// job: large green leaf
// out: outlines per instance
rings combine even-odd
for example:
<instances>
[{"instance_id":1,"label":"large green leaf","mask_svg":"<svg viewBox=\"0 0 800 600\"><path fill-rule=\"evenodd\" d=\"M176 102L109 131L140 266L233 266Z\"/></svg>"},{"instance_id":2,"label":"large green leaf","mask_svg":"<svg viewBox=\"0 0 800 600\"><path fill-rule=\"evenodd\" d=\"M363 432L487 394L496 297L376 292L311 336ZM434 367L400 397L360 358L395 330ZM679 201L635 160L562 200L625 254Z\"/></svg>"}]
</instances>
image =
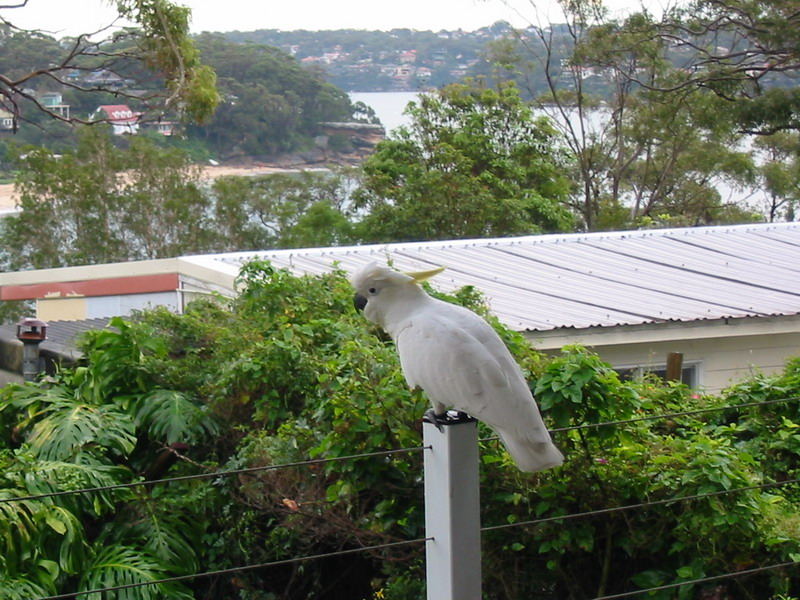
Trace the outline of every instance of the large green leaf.
<instances>
[{"instance_id":1,"label":"large green leaf","mask_svg":"<svg viewBox=\"0 0 800 600\"><path fill-rule=\"evenodd\" d=\"M163 565L156 559L146 553L130 547L120 546L110 546L99 550L84 572L79 584L79 591L89 591L161 580L170 577ZM192 596L183 586L172 584L153 584L123 589L115 592L114 600L191 600ZM109 596L96 592L82 596L86 600L103 600Z\"/></svg>"},{"instance_id":2,"label":"large green leaf","mask_svg":"<svg viewBox=\"0 0 800 600\"><path fill-rule=\"evenodd\" d=\"M78 573L82 567L85 555L84 529L82 524L75 515L66 509L58 506L47 506L37 516L39 521L44 523L45 532L40 543L47 556L57 557L60 569L67 573Z\"/></svg>"},{"instance_id":3,"label":"large green leaf","mask_svg":"<svg viewBox=\"0 0 800 600\"><path fill-rule=\"evenodd\" d=\"M31 579L31 573L38 574L34 578L40 583L54 579L58 572L74 573L78 571L84 559L84 528L79 519L70 511L62 507L30 500L0 503L0 566L6 575L26 574ZM21 490L0 490L0 500L24 496L25 492Z\"/></svg>"},{"instance_id":4,"label":"large green leaf","mask_svg":"<svg viewBox=\"0 0 800 600\"><path fill-rule=\"evenodd\" d=\"M42 410L30 431L27 442L38 457L45 460L62 461L69 459L82 449L90 445L102 447L122 456L127 456L135 447L134 424L128 416L112 406L95 406L65 399L52 402Z\"/></svg>"},{"instance_id":5,"label":"large green leaf","mask_svg":"<svg viewBox=\"0 0 800 600\"><path fill-rule=\"evenodd\" d=\"M157 389L136 401L133 407L137 426L146 430L151 437L169 444L177 442L194 443L209 435L213 435L218 429L216 424L211 418L204 408L195 404L183 393L169 390Z\"/></svg>"},{"instance_id":6,"label":"large green leaf","mask_svg":"<svg viewBox=\"0 0 800 600\"><path fill-rule=\"evenodd\" d=\"M196 572L199 567L197 544L204 528L192 520L192 516L165 497L154 499L149 498L143 494L117 522L105 530L101 538L106 545L133 546L142 548L169 568L182 573Z\"/></svg>"},{"instance_id":7,"label":"large green leaf","mask_svg":"<svg viewBox=\"0 0 800 600\"><path fill-rule=\"evenodd\" d=\"M0 568L0 572L7 574L13 574L19 571L27 558L35 553L38 537L38 526L35 515L41 508L40 504L30 501L14 501L12 502L0 502ZM0 501L25 495L19 490L0 490Z\"/></svg>"},{"instance_id":8,"label":"large green leaf","mask_svg":"<svg viewBox=\"0 0 800 600\"><path fill-rule=\"evenodd\" d=\"M22 467L29 466L34 468L20 469L20 477L29 493L34 495L90 488L103 488L129 482L131 478L131 471L124 466L106 464L90 454L81 452L71 462L39 460L35 462L35 466L21 463ZM108 490L98 489L97 491L53 497L52 502L77 513L85 511L92 513L96 516L113 511L117 504L130 496L130 491L125 489Z\"/></svg>"},{"instance_id":9,"label":"large green leaf","mask_svg":"<svg viewBox=\"0 0 800 600\"><path fill-rule=\"evenodd\" d=\"M46 589L40 585L29 580L25 579L12 578L3 573L0 573L0 597L4 600L29 600L50 595L53 590Z\"/></svg>"}]
</instances>

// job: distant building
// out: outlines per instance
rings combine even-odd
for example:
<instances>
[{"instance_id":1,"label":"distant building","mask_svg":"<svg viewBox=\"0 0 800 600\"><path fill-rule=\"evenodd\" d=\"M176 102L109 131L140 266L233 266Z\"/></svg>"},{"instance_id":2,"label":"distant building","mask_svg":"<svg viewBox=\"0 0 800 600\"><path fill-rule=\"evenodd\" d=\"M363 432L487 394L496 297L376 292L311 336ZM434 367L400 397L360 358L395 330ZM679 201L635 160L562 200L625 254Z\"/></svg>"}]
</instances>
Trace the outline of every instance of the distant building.
<instances>
[{"instance_id":1,"label":"distant building","mask_svg":"<svg viewBox=\"0 0 800 600\"><path fill-rule=\"evenodd\" d=\"M407 64L415 63L417 59L417 50L407 50L400 53L398 58L400 63Z\"/></svg>"},{"instance_id":2,"label":"distant building","mask_svg":"<svg viewBox=\"0 0 800 600\"><path fill-rule=\"evenodd\" d=\"M101 70L97 71L94 71L80 78L83 85L104 88L120 89L131 83L122 77L111 71L107 70Z\"/></svg>"},{"instance_id":3,"label":"distant building","mask_svg":"<svg viewBox=\"0 0 800 600\"><path fill-rule=\"evenodd\" d=\"M62 94L58 92L45 92L38 95L39 101L45 109L64 118L68 119L70 116L70 105L64 104Z\"/></svg>"},{"instance_id":4,"label":"distant building","mask_svg":"<svg viewBox=\"0 0 800 600\"><path fill-rule=\"evenodd\" d=\"M171 136L175 134L177 127L177 122L166 120L157 120L159 121L144 122L140 124L146 129L154 131L165 136Z\"/></svg>"},{"instance_id":5,"label":"distant building","mask_svg":"<svg viewBox=\"0 0 800 600\"><path fill-rule=\"evenodd\" d=\"M10 112L4 109L0 108L0 131L13 131L15 127L15 122L14 115Z\"/></svg>"},{"instance_id":6,"label":"distant building","mask_svg":"<svg viewBox=\"0 0 800 600\"><path fill-rule=\"evenodd\" d=\"M431 69L425 67L421 67L416 69L415 76L419 81L425 82L431 79L433 73Z\"/></svg>"},{"instance_id":7,"label":"distant building","mask_svg":"<svg viewBox=\"0 0 800 600\"><path fill-rule=\"evenodd\" d=\"M126 105L100 105L89 118L94 121L104 121L110 123L114 135L134 134L138 133L140 117L142 113L135 113Z\"/></svg>"},{"instance_id":8,"label":"distant building","mask_svg":"<svg viewBox=\"0 0 800 600\"><path fill-rule=\"evenodd\" d=\"M227 277L215 268L209 269L184 258L137 261L113 264L81 266L0 274L0 301L27 299L36 300L36 317L46 321L77 321L129 314L133 311L163 305L174 312L182 312L186 301L201 296L218 293L232 297L235 289L234 277Z\"/></svg>"},{"instance_id":9,"label":"distant building","mask_svg":"<svg viewBox=\"0 0 800 600\"><path fill-rule=\"evenodd\" d=\"M394 73L395 77L402 79L406 79L411 76L413 72L413 68L409 66L404 65L396 66Z\"/></svg>"}]
</instances>

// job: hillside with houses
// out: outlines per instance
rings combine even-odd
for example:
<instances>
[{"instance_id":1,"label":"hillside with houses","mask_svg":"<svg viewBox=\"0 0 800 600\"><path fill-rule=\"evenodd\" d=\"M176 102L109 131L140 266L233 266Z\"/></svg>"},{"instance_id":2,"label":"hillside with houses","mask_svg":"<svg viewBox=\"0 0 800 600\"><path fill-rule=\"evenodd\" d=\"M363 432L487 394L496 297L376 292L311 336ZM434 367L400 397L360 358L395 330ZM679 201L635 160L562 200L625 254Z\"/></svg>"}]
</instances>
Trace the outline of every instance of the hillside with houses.
<instances>
[{"instance_id":1,"label":"hillside with houses","mask_svg":"<svg viewBox=\"0 0 800 600\"><path fill-rule=\"evenodd\" d=\"M11 78L25 79L25 85L13 95L15 105L0 106L0 169L11 169L15 149L30 145L43 146L57 153L62 153L76 146L78 125L107 126L119 146L124 146L131 136L150 136L157 144L179 146L199 162L235 160L272 160L289 155L308 154L297 159L303 162L325 159L328 151L346 155L361 152L359 144L369 142L377 132L353 133L351 128L338 128L332 124L353 122L355 110L345 92L325 80L318 70L307 68L292 56L274 47L232 43L217 35L198 36L196 43L203 58L216 72L216 85L221 101L214 114L203 123L185 121L175 108L163 108L164 84L158 73L148 71L123 56L112 67L100 68L88 56L71 61L68 43L45 35L8 31L0 46L0 71ZM35 57L60 65L58 78L38 75Z\"/></svg>"},{"instance_id":2,"label":"hillside with houses","mask_svg":"<svg viewBox=\"0 0 800 600\"><path fill-rule=\"evenodd\" d=\"M357 30L307 31L260 30L248 32L230 32L225 34L226 39L239 43L256 43L277 47L294 57L304 66L321 69L329 82L345 90L358 92L413 91L439 87L486 71L490 43L516 35L510 25L504 22L498 23L472 31L457 30L425 31L398 29L386 32Z\"/></svg>"}]
</instances>

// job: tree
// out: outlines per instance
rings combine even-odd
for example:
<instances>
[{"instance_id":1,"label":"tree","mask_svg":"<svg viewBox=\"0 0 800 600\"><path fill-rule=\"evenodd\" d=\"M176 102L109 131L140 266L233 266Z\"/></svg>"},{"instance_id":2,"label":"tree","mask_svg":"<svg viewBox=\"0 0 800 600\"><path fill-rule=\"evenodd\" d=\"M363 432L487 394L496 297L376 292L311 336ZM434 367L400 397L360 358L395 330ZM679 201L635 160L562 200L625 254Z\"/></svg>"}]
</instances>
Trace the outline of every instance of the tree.
<instances>
[{"instance_id":1,"label":"tree","mask_svg":"<svg viewBox=\"0 0 800 600\"><path fill-rule=\"evenodd\" d=\"M548 90L534 99L537 109L549 115L574 158L572 175L576 183L569 203L580 216L582 226L589 230L647 226L660 223L692 225L749 221L760 217L752 211L723 199L716 188L721 183L735 188L753 181L755 166L726 103L708 90L653 91L660 86L668 86L684 77L676 67L671 48L650 32L651 16L637 13L621 21L610 20L601 2L584 0L577 2L562 2L566 23L557 26L533 27L518 34L517 49L505 47L493 57L509 75L519 80L527 69L521 61L526 49L531 63L543 73Z\"/></svg>"},{"instance_id":2,"label":"tree","mask_svg":"<svg viewBox=\"0 0 800 600\"><path fill-rule=\"evenodd\" d=\"M633 81L647 88L664 92L685 92L695 89L707 89L729 101L728 110L734 113L742 130L749 133L766 134L787 129L794 130L800 128L800 95L792 77L800 66L800 54L798 50L798 29L800 19L795 0L694 0L685 4L674 4L658 21L646 12L638 15L637 34L651 40L659 40L669 51L673 61L680 69L678 76L669 80L655 82L630 74Z\"/></svg>"},{"instance_id":3,"label":"tree","mask_svg":"<svg viewBox=\"0 0 800 600\"><path fill-rule=\"evenodd\" d=\"M629 224L644 224L665 216L666 224L692 226L757 221L763 218L754 210L723 198L718 190L720 183L732 187L742 187L754 181L756 168L752 155L724 109L724 101L709 92L697 92L686 98L662 97L643 91L632 98L627 116L622 125L624 138L628 146L637 149L624 173L620 173L618 196L629 208Z\"/></svg>"},{"instance_id":4,"label":"tree","mask_svg":"<svg viewBox=\"0 0 800 600\"><path fill-rule=\"evenodd\" d=\"M419 103L410 105L411 126L395 131L393 138L380 142L375 152L363 165L363 183L356 193L355 206L367 213L359 227L361 236L368 241L414 240L496 236L571 229L572 217L563 205L570 185L564 174L568 160L567 155L555 147L554 130L547 119L535 119L513 85L505 84L495 89L484 88L474 82L450 85L435 93L422 95Z\"/></svg>"},{"instance_id":5,"label":"tree","mask_svg":"<svg viewBox=\"0 0 800 600\"><path fill-rule=\"evenodd\" d=\"M603 3L597 0L581 0L574 2L560 2L565 22L555 25L532 25L525 31L516 32L516 44L495 45L489 58L498 66L496 74L527 82L529 94L538 110L551 117L560 137L574 158L571 174L575 182L569 203L580 218L580 227L590 230L624 226L627 220L623 203L624 181L631 175L633 163L644 153L639 141L647 135L643 130L646 120L640 120L637 126L640 140L630 140L626 134L632 130L627 125L633 113L637 89L632 80L633 74L648 80L661 78L669 67L660 54L658 44L609 19Z\"/></svg>"},{"instance_id":6,"label":"tree","mask_svg":"<svg viewBox=\"0 0 800 600\"><path fill-rule=\"evenodd\" d=\"M591 80L585 76L585 66L575 56L593 30L604 22L605 12L601 2L589 1L561 2L566 22L560 27L533 27L541 52L537 52L536 59L545 76L547 87L545 94L538 96L538 107L552 117L563 139L574 157L576 187L571 199L573 207L581 217L583 227L590 230L596 228L600 213L618 205L621 180L630 165L632 151L625 143L622 131L622 122L626 115L632 90L630 84L620 77L609 82L608 109L601 109L601 98L586 87ZM637 52L627 56L626 68L634 70L642 69L643 54ZM647 70L652 72L652 63Z\"/></svg>"},{"instance_id":7,"label":"tree","mask_svg":"<svg viewBox=\"0 0 800 600\"><path fill-rule=\"evenodd\" d=\"M127 150L117 150L105 129L90 128L83 130L78 148L58 156L43 148L31 150L22 159L16 185L20 212L5 219L2 225L5 269L42 268L166 257L211 249L216 239L209 221L211 202L200 186L198 169L190 165L185 154L175 150L159 149L146 138L135 137Z\"/></svg>"},{"instance_id":8,"label":"tree","mask_svg":"<svg viewBox=\"0 0 800 600\"><path fill-rule=\"evenodd\" d=\"M86 347L87 365L63 371L51 383L20 388L5 387L0 402L0 470L4 475L0 490L0 529L4 534L0 543L0 594L5 598L24 600L69 591L85 591L104 587L160 580L171 574L190 574L198 567L195 549L200 543L202 524L187 520L189 507L200 499L152 496L145 488L103 490L89 494L21 501L12 500L20 496L131 483L148 469L169 443L196 444L209 439L216 431L216 424L191 397L166 389L153 389L153 379L143 372L137 356L165 356L165 348L139 328L133 329L119 319L114 321L115 331L96 332ZM164 582L136 589L136 598L149 599L188 600L193 597L184 585ZM16 444L9 425L21 415L22 410L30 416L22 426L25 444Z\"/></svg>"},{"instance_id":9,"label":"tree","mask_svg":"<svg viewBox=\"0 0 800 600\"><path fill-rule=\"evenodd\" d=\"M326 82L320 73L307 70L293 57L276 48L251 43L239 44L228 42L220 35L204 34L197 38L197 44L205 61L214 68L219 77L219 86L223 99L215 116L202 127L189 127L189 135L203 140L216 152L224 156L263 156L309 148L313 136L318 134L320 122L350 120L353 110L348 97L343 91Z\"/></svg>"},{"instance_id":10,"label":"tree","mask_svg":"<svg viewBox=\"0 0 800 600\"><path fill-rule=\"evenodd\" d=\"M73 593L99 584L172 577L353 549L354 554L257 569L187 581L175 589L148 590L152 597L175 600L187 597L298 600L352 598L415 600L425 597L423 545L399 545L379 551L357 552L368 545L425 538L420 421L428 401L405 385L395 348L352 308L352 289L343 272L300 278L258 260L245 266L239 277L241 295L225 308L207 300L190 304L184 315L155 309L91 335L84 342L85 362L38 383L4 388L0 394L0 499L128 482L147 476L165 451L173 458L163 476L213 474L208 478L0 504L0 595L10 598ZM796 481L800 471L799 409L793 399L800 390L800 360L790 360L782 374L753 377L714 397L658 380L622 381L612 368L586 349L571 346L552 358L535 352L521 334L512 332L487 315L524 369L550 427L566 428L553 436L568 460L562 468L530 476L519 473L499 443L483 439L480 450L483 536L484 597L580 600L794 561L800 551ZM681 595L756 598L798 597L799 580L788 568L684 587ZM480 294L467 287L444 299L486 313ZM214 471L274 467L224 476ZM337 460L299 466L308 457ZM652 597L673 599L676 590L667 589ZM131 590L131 597L147 598L145 591ZM676 408L695 413L676 418ZM612 421L628 422L600 427L589 426Z\"/></svg>"},{"instance_id":11,"label":"tree","mask_svg":"<svg viewBox=\"0 0 800 600\"><path fill-rule=\"evenodd\" d=\"M758 174L762 187L766 191L768 204L766 212L770 222L782 218L791 221L796 218L800 201L800 159L797 155L800 151L800 133L786 131L767 136L760 136L754 141L755 146L763 158L763 162L758 166Z\"/></svg>"},{"instance_id":12,"label":"tree","mask_svg":"<svg viewBox=\"0 0 800 600\"><path fill-rule=\"evenodd\" d=\"M210 184L203 180L201 169L180 149L160 147L148 137L138 136L123 140L121 149L113 144L120 141L103 129L95 127L81 129L78 147L58 155L44 148L31 148L20 158L16 184L19 213L5 218L0 224L1 268L12 270L173 257L192 253L255 250L279 247L338 245L355 241L349 197L354 175L349 171L279 173L258 177L222 177Z\"/></svg>"},{"instance_id":13,"label":"tree","mask_svg":"<svg viewBox=\"0 0 800 600\"><path fill-rule=\"evenodd\" d=\"M299 173L281 173L260 177L221 177L213 183L217 232L231 250L255 250L267 248L284 248L340 245L354 241L350 214L347 208L351 173L345 170L320 173L306 171Z\"/></svg>"},{"instance_id":14,"label":"tree","mask_svg":"<svg viewBox=\"0 0 800 600\"><path fill-rule=\"evenodd\" d=\"M17 28L6 15L0 16L0 47L11 64L0 70L0 106L10 112L16 121L32 119L34 114L43 113L52 119L68 122L87 122L86 117L63 113L47 106L41 101L40 92L73 90L102 96L107 93L136 101L137 105L148 106L151 118L160 117L165 109L199 121L207 120L214 111L218 102L214 71L202 63L189 33L190 9L166 0L114 0L119 15L138 25L137 29L112 30L111 25L103 32L89 32L73 38L58 41L40 32L30 32ZM25 42L28 49L35 44L39 49L34 58L14 52L14 45ZM84 76L91 73L103 73L112 77L91 80ZM121 88L116 83L138 75L138 85L132 81ZM2 7L6 11L24 6L28 0ZM98 33L112 33L101 40L95 39ZM141 85L149 92L142 96Z\"/></svg>"}]
</instances>

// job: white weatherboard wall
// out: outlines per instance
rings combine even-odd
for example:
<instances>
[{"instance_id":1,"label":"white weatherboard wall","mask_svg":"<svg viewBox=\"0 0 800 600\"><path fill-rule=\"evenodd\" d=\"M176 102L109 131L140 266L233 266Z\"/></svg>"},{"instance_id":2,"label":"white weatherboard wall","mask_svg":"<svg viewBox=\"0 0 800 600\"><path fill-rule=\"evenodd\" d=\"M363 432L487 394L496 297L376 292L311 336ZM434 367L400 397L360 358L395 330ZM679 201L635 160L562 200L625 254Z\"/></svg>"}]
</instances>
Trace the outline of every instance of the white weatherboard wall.
<instances>
[{"instance_id":1,"label":"white weatherboard wall","mask_svg":"<svg viewBox=\"0 0 800 600\"><path fill-rule=\"evenodd\" d=\"M674 342L659 342L602 347L596 349L602 358L617 368L638 367L663 368L666 363L667 353L678 352L683 354L684 365L696 363L699 377L698 387L709 392L716 392L755 373L773 374L782 370L787 356L800 356L800 334L781 334L756 336L747 339L735 338L723 338Z\"/></svg>"},{"instance_id":2,"label":"white weatherboard wall","mask_svg":"<svg viewBox=\"0 0 800 600\"><path fill-rule=\"evenodd\" d=\"M139 294L130 294L109 296L50 298L37 300L37 317L46 321L80 320L116 316L130 315L131 311L163 306L174 312L179 312L180 305L176 291Z\"/></svg>"},{"instance_id":3,"label":"white weatherboard wall","mask_svg":"<svg viewBox=\"0 0 800 600\"><path fill-rule=\"evenodd\" d=\"M114 296L87 298L87 318L96 318L130 314L135 310L140 310L163 306L174 312L179 312L178 294L174 291L168 292L159 292L143 294L133 294Z\"/></svg>"},{"instance_id":4,"label":"white weatherboard wall","mask_svg":"<svg viewBox=\"0 0 800 600\"><path fill-rule=\"evenodd\" d=\"M773 374L782 370L788 358L800 356L800 317L774 317L759 319L747 318L694 323L642 326L635 328L599 328L590 330L562 332L558 335L552 335L529 333L528 338L537 349L553 354L566 344L582 344L592 349L616 368L642 367L663 368L669 352L683 353L684 365L696 365L698 376L697 384L700 389L713 393L755 373Z\"/></svg>"}]
</instances>

